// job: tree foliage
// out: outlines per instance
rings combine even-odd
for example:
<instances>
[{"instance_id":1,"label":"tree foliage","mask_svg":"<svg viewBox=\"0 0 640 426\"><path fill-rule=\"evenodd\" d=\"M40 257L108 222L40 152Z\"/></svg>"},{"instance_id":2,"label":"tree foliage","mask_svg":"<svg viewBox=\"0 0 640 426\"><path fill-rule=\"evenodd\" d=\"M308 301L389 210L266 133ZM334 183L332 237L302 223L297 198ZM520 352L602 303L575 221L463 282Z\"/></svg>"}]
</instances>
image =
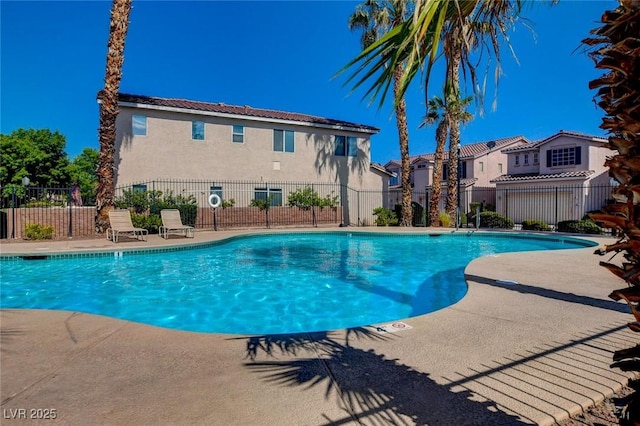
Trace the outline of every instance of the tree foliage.
<instances>
[{"instance_id":1,"label":"tree foliage","mask_svg":"<svg viewBox=\"0 0 640 426\"><path fill-rule=\"evenodd\" d=\"M48 129L30 129L26 130L21 128L8 135L0 135L0 185L5 186L11 184L22 185L22 177L28 177L31 186L48 187L63 187L69 185L69 162L65 151L66 138L57 131L53 132Z\"/></svg>"},{"instance_id":2,"label":"tree foliage","mask_svg":"<svg viewBox=\"0 0 640 426\"><path fill-rule=\"evenodd\" d=\"M84 202L92 205L95 201L95 196L97 185L97 179L96 170L98 162L99 152L92 148L85 148L80 154L71 161L68 167L68 172L71 185L76 184L79 186L81 195Z\"/></svg>"}]
</instances>

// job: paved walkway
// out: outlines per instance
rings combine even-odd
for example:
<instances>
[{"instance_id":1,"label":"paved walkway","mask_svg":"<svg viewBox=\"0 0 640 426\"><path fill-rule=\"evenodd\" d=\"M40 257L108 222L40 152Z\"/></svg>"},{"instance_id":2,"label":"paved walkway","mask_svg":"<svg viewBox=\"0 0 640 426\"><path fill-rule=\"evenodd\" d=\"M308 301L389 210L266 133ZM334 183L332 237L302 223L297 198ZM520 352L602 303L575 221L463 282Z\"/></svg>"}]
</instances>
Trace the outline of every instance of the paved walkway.
<instances>
[{"instance_id":1,"label":"paved walkway","mask_svg":"<svg viewBox=\"0 0 640 426\"><path fill-rule=\"evenodd\" d=\"M103 425L480 425L551 424L607 397L627 382L629 375L609 368L613 351L633 345L637 336L624 325L632 319L626 305L609 300L606 295L625 284L600 266L592 248L559 251L507 254L476 259L464 270L470 291L459 303L436 312L403 321L413 328L383 335L370 328L293 335L243 336L181 332L76 312L21 310L0 310L2 424ZM1 244L1 255L129 249L183 243L184 239L163 240L153 234L147 243L92 240ZM238 234L234 232L197 232L195 243ZM29 417L51 415L54 409L56 418L45 423Z\"/></svg>"}]
</instances>

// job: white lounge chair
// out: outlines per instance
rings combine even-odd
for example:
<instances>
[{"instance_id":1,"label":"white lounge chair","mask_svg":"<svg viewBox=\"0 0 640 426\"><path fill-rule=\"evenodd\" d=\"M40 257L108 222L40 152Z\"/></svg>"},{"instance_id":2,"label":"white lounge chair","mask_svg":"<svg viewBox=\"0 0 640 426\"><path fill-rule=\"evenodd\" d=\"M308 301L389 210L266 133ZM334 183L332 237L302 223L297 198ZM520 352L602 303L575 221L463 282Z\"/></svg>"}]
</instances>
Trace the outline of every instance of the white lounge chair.
<instances>
[{"instance_id":1,"label":"white lounge chair","mask_svg":"<svg viewBox=\"0 0 640 426\"><path fill-rule=\"evenodd\" d=\"M160 235L167 240L169 232L174 231L179 231L186 237L194 238L194 227L183 224L181 219L179 210L175 209L164 209L160 211L163 224L159 228Z\"/></svg>"},{"instance_id":2,"label":"white lounge chair","mask_svg":"<svg viewBox=\"0 0 640 426\"><path fill-rule=\"evenodd\" d=\"M117 243L120 234L132 234L137 239L141 239L147 242L148 230L135 227L132 223L130 210L124 209L111 209L109 213L110 228L107 231L107 239Z\"/></svg>"}]
</instances>

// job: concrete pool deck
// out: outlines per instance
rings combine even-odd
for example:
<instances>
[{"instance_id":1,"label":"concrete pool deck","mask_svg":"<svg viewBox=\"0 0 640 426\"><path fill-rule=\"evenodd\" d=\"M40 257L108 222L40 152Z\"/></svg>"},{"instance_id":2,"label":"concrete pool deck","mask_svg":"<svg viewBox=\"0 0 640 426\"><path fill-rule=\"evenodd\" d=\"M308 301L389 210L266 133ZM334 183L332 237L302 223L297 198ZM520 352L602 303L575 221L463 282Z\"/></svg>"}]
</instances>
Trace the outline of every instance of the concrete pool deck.
<instances>
[{"instance_id":1,"label":"concrete pool deck","mask_svg":"<svg viewBox=\"0 0 640 426\"><path fill-rule=\"evenodd\" d=\"M0 388L3 425L44 423L35 418L56 415L45 424L76 425L384 425L445 425L552 424L604 399L623 386L633 374L609 368L613 351L634 345L638 337L625 326L632 318L626 305L606 298L610 292L626 284L599 265L593 247L555 251L503 254L473 260L464 271L470 291L460 302L432 314L401 320L411 327L397 332L377 332L376 327L292 335L246 336L182 332L77 312L7 309L0 311ZM138 249L209 241L254 231L196 232L195 239L173 238L167 241L153 234L147 243L123 240L116 245L103 239L50 242L13 242L0 244L0 255L25 255ZM430 230L392 228L384 231L435 232ZM590 238L601 244L612 243L613 238ZM345 233L378 229L339 229Z\"/></svg>"}]
</instances>

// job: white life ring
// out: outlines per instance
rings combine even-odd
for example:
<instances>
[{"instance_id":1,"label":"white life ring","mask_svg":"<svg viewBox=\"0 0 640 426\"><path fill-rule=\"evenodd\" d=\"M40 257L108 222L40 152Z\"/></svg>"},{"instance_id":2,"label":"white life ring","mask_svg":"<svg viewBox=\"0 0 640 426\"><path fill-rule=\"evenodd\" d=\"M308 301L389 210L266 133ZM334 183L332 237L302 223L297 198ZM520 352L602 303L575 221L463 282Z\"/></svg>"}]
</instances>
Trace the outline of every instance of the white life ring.
<instances>
[{"instance_id":1,"label":"white life ring","mask_svg":"<svg viewBox=\"0 0 640 426\"><path fill-rule=\"evenodd\" d=\"M211 194L208 199L208 201L211 207L215 208L220 207L221 203L221 198L216 194Z\"/></svg>"}]
</instances>

